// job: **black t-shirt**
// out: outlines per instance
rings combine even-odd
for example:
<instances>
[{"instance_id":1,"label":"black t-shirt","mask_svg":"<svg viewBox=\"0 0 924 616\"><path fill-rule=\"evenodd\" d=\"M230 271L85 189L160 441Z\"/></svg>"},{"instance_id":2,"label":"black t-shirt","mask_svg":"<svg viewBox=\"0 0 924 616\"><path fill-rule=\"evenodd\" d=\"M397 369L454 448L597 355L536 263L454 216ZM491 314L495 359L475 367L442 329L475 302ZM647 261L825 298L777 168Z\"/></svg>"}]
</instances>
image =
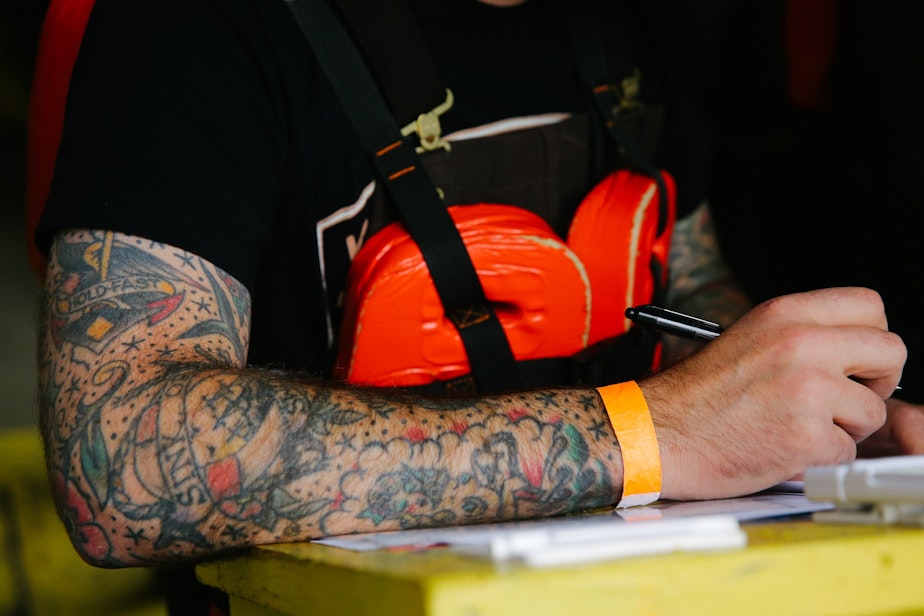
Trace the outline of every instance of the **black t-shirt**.
<instances>
[{"instance_id":1,"label":"black t-shirt","mask_svg":"<svg viewBox=\"0 0 924 616\"><path fill-rule=\"evenodd\" d=\"M250 362L327 373L339 313L338 302L352 254L368 233L374 170L283 0L166 0L146 5L118 0L96 0L72 77L61 144L51 194L37 234L38 246L46 252L54 232L68 227L112 229L172 245L211 261L248 286L253 302ZM511 117L545 113L584 114L584 103L558 1L533 0L514 8L491 7L471 0L412 0L412 4L445 81L455 94L456 104L443 118L444 133ZM604 31L629 31L642 73L642 99L667 108L656 161L677 179L680 217L690 212L706 193L697 101L682 9L639 0L628 4L627 23Z\"/></svg>"}]
</instances>

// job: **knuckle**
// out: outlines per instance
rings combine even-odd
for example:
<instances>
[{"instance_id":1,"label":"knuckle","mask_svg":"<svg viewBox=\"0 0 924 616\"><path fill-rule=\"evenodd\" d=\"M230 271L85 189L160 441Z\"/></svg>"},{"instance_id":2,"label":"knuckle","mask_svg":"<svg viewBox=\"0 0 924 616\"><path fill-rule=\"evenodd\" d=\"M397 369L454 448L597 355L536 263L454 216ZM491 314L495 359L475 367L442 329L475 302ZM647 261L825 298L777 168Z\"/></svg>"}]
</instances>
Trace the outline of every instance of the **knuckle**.
<instances>
[{"instance_id":1,"label":"knuckle","mask_svg":"<svg viewBox=\"0 0 924 616\"><path fill-rule=\"evenodd\" d=\"M887 417L886 406L884 401L876 394L871 390L866 390L870 393L866 397L867 402L863 407L866 430L861 436L865 437L871 434L880 428L885 424Z\"/></svg>"},{"instance_id":2,"label":"knuckle","mask_svg":"<svg viewBox=\"0 0 924 616\"><path fill-rule=\"evenodd\" d=\"M792 365L804 362L806 358L812 357L812 353L822 346L823 341L819 339L818 327L805 323L791 323L779 329L776 334L775 338L781 359Z\"/></svg>"},{"instance_id":3,"label":"knuckle","mask_svg":"<svg viewBox=\"0 0 924 616\"><path fill-rule=\"evenodd\" d=\"M907 348L902 338L897 334L893 332L886 332L885 340L885 344L889 346L892 353L904 363L907 359L908 351L907 353Z\"/></svg>"},{"instance_id":4,"label":"knuckle","mask_svg":"<svg viewBox=\"0 0 924 616\"><path fill-rule=\"evenodd\" d=\"M841 446L839 454L834 461L840 463L850 462L856 459L857 455L857 449L856 442L849 438L844 438L840 440Z\"/></svg>"},{"instance_id":5,"label":"knuckle","mask_svg":"<svg viewBox=\"0 0 924 616\"><path fill-rule=\"evenodd\" d=\"M786 295L767 299L754 309L760 312L766 317L769 318L785 317L791 313L794 307L794 304L798 303L798 297L794 295Z\"/></svg>"},{"instance_id":6,"label":"knuckle","mask_svg":"<svg viewBox=\"0 0 924 616\"><path fill-rule=\"evenodd\" d=\"M865 287L858 287L853 290L857 295L859 300L875 306L879 309L884 311L884 303L880 294L880 293L873 289Z\"/></svg>"}]
</instances>

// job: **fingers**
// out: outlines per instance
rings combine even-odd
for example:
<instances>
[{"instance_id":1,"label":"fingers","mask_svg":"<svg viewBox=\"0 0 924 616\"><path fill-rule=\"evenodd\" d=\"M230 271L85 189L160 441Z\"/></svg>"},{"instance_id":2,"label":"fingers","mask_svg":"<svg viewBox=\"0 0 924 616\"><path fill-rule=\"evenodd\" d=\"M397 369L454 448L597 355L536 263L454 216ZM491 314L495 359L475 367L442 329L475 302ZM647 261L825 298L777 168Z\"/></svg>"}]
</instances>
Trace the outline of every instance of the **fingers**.
<instances>
[{"instance_id":1,"label":"fingers","mask_svg":"<svg viewBox=\"0 0 924 616\"><path fill-rule=\"evenodd\" d=\"M833 427L832 432L830 446L819 453L818 457L814 459L810 458L804 466L804 468L815 466L838 464L852 461L856 458L857 452L857 446L856 441L852 436L842 429L838 427Z\"/></svg>"},{"instance_id":2,"label":"fingers","mask_svg":"<svg viewBox=\"0 0 924 616\"><path fill-rule=\"evenodd\" d=\"M772 299L758 306L755 310L770 313L776 318L789 319L796 317L800 319L830 326L849 325L864 325L884 330L889 329L883 304L880 295L873 290L857 287L839 287L812 291L788 295Z\"/></svg>"},{"instance_id":3,"label":"fingers","mask_svg":"<svg viewBox=\"0 0 924 616\"><path fill-rule=\"evenodd\" d=\"M781 451L791 473L800 472L811 466L838 463L856 458L856 443L881 428L885 420L885 406L883 401L873 392L859 383L831 378L815 378L811 376L793 387L792 397L785 395L779 401L787 400L795 405L796 411L787 417L785 408L777 409L778 418L786 422L786 426L777 426L774 440Z\"/></svg>"},{"instance_id":4,"label":"fingers","mask_svg":"<svg viewBox=\"0 0 924 616\"><path fill-rule=\"evenodd\" d=\"M850 377L875 392L882 401L891 397L900 381L907 354L906 348L900 337L893 333L868 327L850 327L842 326L830 333L826 350L826 360L831 362L830 366L840 366L841 373L846 377Z\"/></svg>"},{"instance_id":5,"label":"fingers","mask_svg":"<svg viewBox=\"0 0 924 616\"><path fill-rule=\"evenodd\" d=\"M896 413L892 421L892 435L900 450L904 454L924 454L924 408L919 406L903 405Z\"/></svg>"},{"instance_id":6,"label":"fingers","mask_svg":"<svg viewBox=\"0 0 924 616\"><path fill-rule=\"evenodd\" d=\"M859 443L883 427L886 421L886 405L879 395L861 383L849 381L840 399L842 403L834 410L833 419L835 426L850 436L854 443Z\"/></svg>"},{"instance_id":7,"label":"fingers","mask_svg":"<svg viewBox=\"0 0 924 616\"><path fill-rule=\"evenodd\" d=\"M701 351L645 382L644 391L663 447L664 479L662 494L673 497L711 498L746 493L786 479L810 466L848 462L857 456L857 443L884 430L886 403L900 380L907 351L899 337L888 331L882 300L874 291L857 288L840 288L786 296L761 304ZM904 440L904 447L924 447L924 411L908 417L895 416L889 430Z\"/></svg>"},{"instance_id":8,"label":"fingers","mask_svg":"<svg viewBox=\"0 0 924 616\"><path fill-rule=\"evenodd\" d=\"M870 456L885 450L890 455L906 454L911 455L924 454L924 405L911 404L897 399L887 400L887 418L882 428L869 439L875 450Z\"/></svg>"},{"instance_id":9,"label":"fingers","mask_svg":"<svg viewBox=\"0 0 924 616\"><path fill-rule=\"evenodd\" d=\"M858 288L838 288L784 296L760 305L741 325L760 346L760 353L778 354L776 361L810 368L815 367L828 368L833 373L855 378L877 393L882 400L890 397L899 383L907 352L900 338L886 329L887 323L881 299L874 291Z\"/></svg>"}]
</instances>

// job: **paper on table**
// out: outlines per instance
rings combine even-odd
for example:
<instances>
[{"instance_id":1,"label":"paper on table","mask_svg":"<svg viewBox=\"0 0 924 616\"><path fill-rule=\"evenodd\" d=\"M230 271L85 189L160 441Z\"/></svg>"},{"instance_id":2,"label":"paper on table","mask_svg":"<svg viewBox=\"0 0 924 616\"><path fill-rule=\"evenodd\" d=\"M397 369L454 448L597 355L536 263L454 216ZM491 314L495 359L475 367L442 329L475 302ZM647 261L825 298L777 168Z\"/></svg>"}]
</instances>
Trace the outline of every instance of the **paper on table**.
<instances>
[{"instance_id":1,"label":"paper on table","mask_svg":"<svg viewBox=\"0 0 924 616\"><path fill-rule=\"evenodd\" d=\"M801 489L801 484L789 484L777 488L785 491L771 490L746 497L706 501L689 501L665 502L651 506L524 521L370 533L332 537L315 541L323 544L358 551L380 550L404 550L482 541L486 542L498 534L523 529L543 530L553 528L557 531L570 525L584 525L606 521L616 524L633 523L637 520L661 519L719 515L730 516L740 521L748 521L805 514L833 508L833 504L808 501L804 494L786 491Z\"/></svg>"},{"instance_id":2,"label":"paper on table","mask_svg":"<svg viewBox=\"0 0 924 616\"><path fill-rule=\"evenodd\" d=\"M730 515L742 522L771 518L805 514L832 509L834 503L810 501L804 494L785 492L767 491L750 496L738 498L702 501L685 501L663 502L649 506L629 509L616 510L616 514L628 520L637 519L670 519L682 517L709 515Z\"/></svg>"}]
</instances>

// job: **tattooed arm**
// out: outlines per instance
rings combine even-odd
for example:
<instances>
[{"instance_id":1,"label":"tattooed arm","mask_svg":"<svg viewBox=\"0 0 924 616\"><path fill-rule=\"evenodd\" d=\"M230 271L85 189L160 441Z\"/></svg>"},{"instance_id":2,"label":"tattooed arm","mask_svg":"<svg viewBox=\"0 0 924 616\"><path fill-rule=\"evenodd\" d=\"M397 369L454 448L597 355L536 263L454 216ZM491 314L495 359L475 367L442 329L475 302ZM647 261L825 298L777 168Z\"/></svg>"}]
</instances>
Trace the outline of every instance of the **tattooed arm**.
<instances>
[{"instance_id":1,"label":"tattooed arm","mask_svg":"<svg viewBox=\"0 0 924 616\"><path fill-rule=\"evenodd\" d=\"M454 402L404 398L246 366L250 300L247 291L231 277L194 255L140 238L100 231L72 231L57 237L50 256L42 330L40 382L42 428L55 497L76 548L87 561L100 566L122 566L188 559L255 544L316 538L323 535L551 515L615 502L621 485L620 451L596 393L585 390L543 391Z\"/></svg>"},{"instance_id":2,"label":"tattooed arm","mask_svg":"<svg viewBox=\"0 0 924 616\"><path fill-rule=\"evenodd\" d=\"M89 563L112 567L192 559L252 545L345 533L545 516L613 503L622 490L621 455L598 394L588 389L543 390L465 400L442 401L396 396L246 366L250 296L236 281L199 257L139 238L106 232L70 231L55 239L49 261L40 351L41 423L54 495L76 548ZM758 306L700 353L640 383L656 428L663 467L662 497L695 498L732 496L766 488L813 465L843 461L856 455L856 444L884 424L884 403L899 381L905 346L886 329L881 299L866 289L838 289L781 298Z\"/></svg>"},{"instance_id":3,"label":"tattooed arm","mask_svg":"<svg viewBox=\"0 0 924 616\"><path fill-rule=\"evenodd\" d=\"M670 278L667 302L672 309L717 322L727 326L739 319L750 307L750 302L735 280L730 269L721 254L708 204L704 202L693 213L677 222L674 229L669 261ZM701 347L703 343L666 335L664 357L670 365Z\"/></svg>"}]
</instances>

